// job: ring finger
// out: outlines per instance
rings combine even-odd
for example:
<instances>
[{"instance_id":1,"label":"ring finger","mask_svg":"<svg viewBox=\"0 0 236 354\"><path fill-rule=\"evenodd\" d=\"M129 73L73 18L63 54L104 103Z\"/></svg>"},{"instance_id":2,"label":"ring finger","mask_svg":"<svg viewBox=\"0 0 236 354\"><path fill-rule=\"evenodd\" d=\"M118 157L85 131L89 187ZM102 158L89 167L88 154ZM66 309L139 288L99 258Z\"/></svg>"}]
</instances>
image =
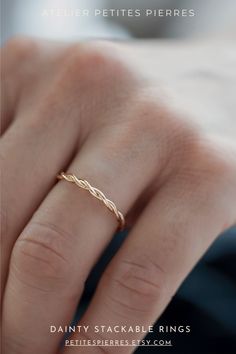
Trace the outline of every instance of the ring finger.
<instances>
[{"instance_id":1,"label":"ring finger","mask_svg":"<svg viewBox=\"0 0 236 354\"><path fill-rule=\"evenodd\" d=\"M5 293L3 312L3 318L5 345L6 350L10 352L14 345L25 353L53 353L57 348L60 341L60 333L52 339L49 332L50 325L69 325L79 298L82 292L84 283L93 265L108 242L116 226L115 220L106 208L101 205L84 190L77 190L75 186L62 180L51 191L22 233L18 239L13 250L10 266L10 271ZM158 156L159 164L158 168L153 162L153 156L148 153L147 148L142 153L131 159L139 144L134 136L133 142L129 134L129 146L122 145L114 161L112 153L108 148L115 140L114 134L102 131L86 141L84 146L72 163L70 169L76 176L85 178L94 186L102 190L109 199L114 200L122 212L126 213L150 181L156 171L162 168L160 161L164 161L163 156ZM9 334L14 332L14 338ZM145 175L141 172L145 168ZM145 162L140 163L140 159Z\"/></svg>"}]
</instances>

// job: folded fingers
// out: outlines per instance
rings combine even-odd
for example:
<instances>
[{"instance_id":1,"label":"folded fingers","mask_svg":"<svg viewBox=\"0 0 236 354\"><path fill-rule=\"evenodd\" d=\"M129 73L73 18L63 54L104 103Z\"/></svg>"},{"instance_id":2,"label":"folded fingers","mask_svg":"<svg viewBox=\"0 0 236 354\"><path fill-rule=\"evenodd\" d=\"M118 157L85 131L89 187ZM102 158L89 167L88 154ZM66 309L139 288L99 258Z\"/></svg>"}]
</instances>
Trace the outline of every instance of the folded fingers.
<instances>
[{"instance_id":1,"label":"folded fingers","mask_svg":"<svg viewBox=\"0 0 236 354\"><path fill-rule=\"evenodd\" d=\"M224 162L214 165L212 155L209 160L204 157L205 161L202 166L197 160L196 164L197 170L190 168L184 169L166 183L151 200L128 237L105 271L101 279L90 305L78 325L83 326L88 326L88 332L83 332L72 335L66 342L65 354L80 352L81 348L87 343L86 353L94 353L94 348L88 344L93 342L99 352L104 350L108 353L132 353L133 339L136 344L144 335L141 331L119 332L111 329L123 326L130 327L142 326L147 330L162 313L184 279L215 238L221 231L225 221L233 220L233 194L235 198L233 175L228 173ZM131 346L122 345L114 346L115 340L125 343ZM102 330L103 326L112 330ZM226 197L229 205L225 204ZM101 329L95 331L96 326Z\"/></svg>"}]
</instances>

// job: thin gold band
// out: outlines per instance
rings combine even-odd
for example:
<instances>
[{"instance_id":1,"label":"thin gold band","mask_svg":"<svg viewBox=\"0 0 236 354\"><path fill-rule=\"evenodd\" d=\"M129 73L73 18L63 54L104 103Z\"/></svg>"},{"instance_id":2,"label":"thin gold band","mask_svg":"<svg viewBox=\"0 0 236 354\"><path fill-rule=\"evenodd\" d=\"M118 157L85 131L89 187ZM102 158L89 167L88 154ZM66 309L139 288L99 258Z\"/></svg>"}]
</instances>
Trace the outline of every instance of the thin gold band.
<instances>
[{"instance_id":1,"label":"thin gold band","mask_svg":"<svg viewBox=\"0 0 236 354\"><path fill-rule=\"evenodd\" d=\"M119 224L119 228L120 230L124 229L125 223L125 219L123 215L117 208L115 204L110 200L98 189L94 187L92 187L88 181L83 179L79 179L73 174L62 172L57 176L57 179L61 180L63 179L69 182L75 183L78 187L79 187L86 190L93 196L104 203L104 204L116 217Z\"/></svg>"}]
</instances>

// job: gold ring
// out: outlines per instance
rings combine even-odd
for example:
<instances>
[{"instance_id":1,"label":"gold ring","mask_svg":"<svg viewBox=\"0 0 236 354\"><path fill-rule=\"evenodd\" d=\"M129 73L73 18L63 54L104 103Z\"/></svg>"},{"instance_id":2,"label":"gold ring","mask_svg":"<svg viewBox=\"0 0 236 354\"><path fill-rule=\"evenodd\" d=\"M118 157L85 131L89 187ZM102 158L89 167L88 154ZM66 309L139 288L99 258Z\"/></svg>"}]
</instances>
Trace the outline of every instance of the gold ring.
<instances>
[{"instance_id":1,"label":"gold ring","mask_svg":"<svg viewBox=\"0 0 236 354\"><path fill-rule=\"evenodd\" d=\"M117 208L115 204L110 200L98 189L90 185L90 184L87 180L78 178L73 174L62 172L58 175L57 174L57 179L61 180L63 179L69 182L75 183L77 186L81 188L86 190L93 196L104 203L104 204L108 209L110 211L115 215L119 224L119 230L123 230L125 225L125 219L123 215Z\"/></svg>"}]
</instances>

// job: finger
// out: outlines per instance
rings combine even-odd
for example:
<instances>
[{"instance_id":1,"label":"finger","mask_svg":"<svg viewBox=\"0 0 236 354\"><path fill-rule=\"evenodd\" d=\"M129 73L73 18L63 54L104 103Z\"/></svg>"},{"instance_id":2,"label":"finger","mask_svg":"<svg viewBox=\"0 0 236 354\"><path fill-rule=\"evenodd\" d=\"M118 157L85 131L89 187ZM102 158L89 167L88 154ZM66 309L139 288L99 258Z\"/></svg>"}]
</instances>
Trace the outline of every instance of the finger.
<instances>
[{"instance_id":1,"label":"finger","mask_svg":"<svg viewBox=\"0 0 236 354\"><path fill-rule=\"evenodd\" d=\"M2 240L1 275L3 284L6 276L10 252L17 237L31 215L50 188L54 182L54 177L58 170L66 166L71 158L78 143L79 137L78 118L72 117L64 124L66 118L58 105L50 118L51 123L46 124L45 117L41 117L42 112L34 112L34 121L29 117L22 119L20 118L14 122L2 138L0 142L2 181L3 190L2 195L2 212L1 217L2 221L4 238Z\"/></svg>"},{"instance_id":2,"label":"finger","mask_svg":"<svg viewBox=\"0 0 236 354\"><path fill-rule=\"evenodd\" d=\"M37 52L38 45L39 43L32 39L25 37L13 37L5 43L1 49L1 99L0 103L1 113L1 136L2 136L16 116L19 103L23 92L25 91L27 82L29 82L32 86L32 80L31 73L33 65L31 64L40 57Z\"/></svg>"},{"instance_id":3,"label":"finger","mask_svg":"<svg viewBox=\"0 0 236 354\"><path fill-rule=\"evenodd\" d=\"M54 69L58 66L58 62L57 53L61 52L62 47L66 47L66 44L56 42L41 40L37 40L27 37L16 36L7 41L1 49L1 74L0 78L1 82L0 102L1 120L1 137L13 121L17 116L18 110L24 101L23 96L27 97L26 102L26 106L30 106L30 101L29 97L33 93L37 92L37 86L43 77L45 80L45 72L47 67L53 66ZM37 83L34 86L34 90L32 92L32 82ZM54 71L50 70L51 77ZM42 73L38 68L43 68ZM38 100L36 103L38 108Z\"/></svg>"},{"instance_id":4,"label":"finger","mask_svg":"<svg viewBox=\"0 0 236 354\"><path fill-rule=\"evenodd\" d=\"M46 55L46 65L43 61L41 66L37 63L35 71L42 66L42 73L32 81L36 83L33 93L30 83L27 88L24 99L17 113L13 123L2 137L0 143L2 179L3 192L2 201L1 222L3 226L2 234L4 235L2 242L1 276L3 285L7 273L9 257L13 244L34 211L38 206L53 185L55 176L60 170L64 170L71 159L84 140L90 128L89 126L96 110L96 118L99 122L100 116L104 116L104 108L110 106L111 96L105 95L108 85L112 85L112 94L116 95L118 88L122 90L123 86L118 84L114 78L110 79L113 68L107 69L108 65L104 65L104 61L99 59L99 55L91 53L91 50L86 50L79 45L72 45L65 49L59 46L52 46L51 52L45 49L46 54L39 48L39 57ZM120 95L115 101L118 106L125 100L124 96ZM97 82L99 82L99 94L97 88ZM101 101L104 107L101 110ZM106 84L100 85L105 80ZM46 47L51 46L48 42Z\"/></svg>"},{"instance_id":5,"label":"finger","mask_svg":"<svg viewBox=\"0 0 236 354\"><path fill-rule=\"evenodd\" d=\"M69 325L72 318L86 279L92 267L109 241L117 226L116 219L107 208L87 192L68 182L61 181L53 189L38 210L15 244L11 260L10 271L5 293L3 315L5 346L9 353L13 345L23 348L24 354L31 353L53 353L57 350L61 337L61 333L50 334L50 325ZM152 177L157 166L153 164L153 155L145 159L145 163L140 164L147 150L133 157L139 143L135 136L131 137L128 131L122 135L126 141L123 145L117 142L119 148L114 161L112 151L107 148L115 141L114 132L105 132L93 137L84 146L68 169L76 175L87 179L91 185L97 187L110 199L116 203L119 209L125 214ZM158 160L163 162L163 157L159 155ZM162 169L161 162L157 168ZM142 173L143 167L147 173ZM13 339L10 333L14 333Z\"/></svg>"},{"instance_id":6,"label":"finger","mask_svg":"<svg viewBox=\"0 0 236 354\"><path fill-rule=\"evenodd\" d=\"M118 333L102 331L101 327L99 333L95 333L94 326L112 326L110 327L126 325L126 328L138 326L144 326L146 332L150 325L156 321L167 305L183 280L213 240L220 232L225 221L232 221L235 208L235 182L232 177L228 178L226 173L216 169L214 177L206 177L207 165L204 169L204 180L201 181L200 172L188 181L187 174L177 177L164 186L152 200L137 223L133 230L109 265L102 278L92 301L87 311L78 325L84 325L89 326L89 331L85 334L77 334L72 336L71 347L66 348L63 353L79 353L82 348L74 348L78 339L77 346L84 340L92 339L98 341L98 346L102 347L107 340L127 340L130 345L132 340L141 339L145 334L141 332ZM127 347L105 347L107 353L130 353L133 348ZM86 353L94 353L94 347L86 347ZM217 183L224 175L224 181L221 186Z\"/></svg>"},{"instance_id":7,"label":"finger","mask_svg":"<svg viewBox=\"0 0 236 354\"><path fill-rule=\"evenodd\" d=\"M40 58L45 56L46 64L42 62L43 69L50 72L50 83L45 76L45 72L41 73L40 78L34 76L35 87L33 95L28 85L26 92L27 99L21 104L16 113L14 121L4 134L0 141L2 181L3 186L1 215L2 233L2 247L1 268L2 290L3 292L8 266L9 258L14 242L33 213L55 182L54 176L60 170L65 168L78 148L83 135L81 120L82 113L79 96L84 90L81 82L78 86L75 82L75 67L79 60L72 59L65 61L63 68L59 59L56 54L61 50L60 45L52 47L51 51L47 48L53 44L47 42L37 43L33 42L38 48ZM86 100L82 99L85 105ZM37 63L36 68L40 67Z\"/></svg>"}]
</instances>

